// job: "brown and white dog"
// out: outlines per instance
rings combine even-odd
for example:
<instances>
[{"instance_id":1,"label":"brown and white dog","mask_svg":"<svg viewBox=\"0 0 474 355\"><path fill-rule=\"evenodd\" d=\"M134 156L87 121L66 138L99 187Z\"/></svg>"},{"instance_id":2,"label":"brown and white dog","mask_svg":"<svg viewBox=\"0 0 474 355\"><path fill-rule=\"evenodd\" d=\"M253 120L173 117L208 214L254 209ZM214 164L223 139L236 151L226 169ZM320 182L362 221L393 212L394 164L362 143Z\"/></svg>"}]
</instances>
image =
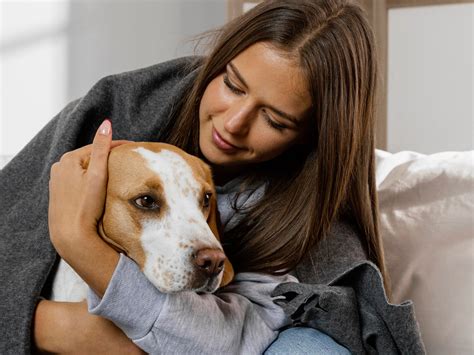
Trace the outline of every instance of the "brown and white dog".
<instances>
[{"instance_id":1,"label":"brown and white dog","mask_svg":"<svg viewBox=\"0 0 474 355\"><path fill-rule=\"evenodd\" d=\"M109 156L107 193L104 214L99 227L100 236L116 249L134 260L149 280L162 292L169 293L182 291L213 292L220 286L228 284L233 278L233 267L226 258L219 240L217 224L217 207L216 196L210 169L204 162L172 145L161 143L128 143L113 149ZM62 258L53 281L52 300L61 301L79 301L85 299L87 294L87 285Z\"/></svg>"}]
</instances>

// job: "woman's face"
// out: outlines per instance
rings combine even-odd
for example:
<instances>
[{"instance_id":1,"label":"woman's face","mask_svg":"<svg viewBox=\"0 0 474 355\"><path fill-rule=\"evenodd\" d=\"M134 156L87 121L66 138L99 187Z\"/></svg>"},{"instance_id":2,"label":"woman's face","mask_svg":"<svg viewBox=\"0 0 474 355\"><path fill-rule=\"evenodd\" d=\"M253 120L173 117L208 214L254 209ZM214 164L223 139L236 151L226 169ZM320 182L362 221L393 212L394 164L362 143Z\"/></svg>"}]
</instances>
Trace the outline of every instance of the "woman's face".
<instances>
[{"instance_id":1,"label":"woman's face","mask_svg":"<svg viewBox=\"0 0 474 355\"><path fill-rule=\"evenodd\" d=\"M213 167L225 167L227 171L231 170L236 172L252 164L269 160L276 157L293 145L304 142L307 136L308 114L311 104L311 100L304 75L295 62L281 55L279 51L270 45L259 42L249 47L228 63L224 72L209 83L200 102L199 114L200 122L199 143L201 152Z\"/></svg>"}]
</instances>

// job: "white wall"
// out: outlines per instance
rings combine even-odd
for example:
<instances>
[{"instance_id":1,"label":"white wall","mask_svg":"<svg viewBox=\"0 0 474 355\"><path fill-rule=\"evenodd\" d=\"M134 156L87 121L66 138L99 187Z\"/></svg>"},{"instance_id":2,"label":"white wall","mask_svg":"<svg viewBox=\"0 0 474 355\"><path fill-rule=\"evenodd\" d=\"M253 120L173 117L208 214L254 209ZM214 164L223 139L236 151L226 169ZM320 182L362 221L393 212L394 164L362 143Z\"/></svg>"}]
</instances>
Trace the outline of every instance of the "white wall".
<instances>
[{"instance_id":1,"label":"white wall","mask_svg":"<svg viewBox=\"0 0 474 355\"><path fill-rule=\"evenodd\" d=\"M457 4L406 8L389 10L388 109L388 151L393 152L404 150L411 150L427 154L441 151L474 149L473 88L474 4Z\"/></svg>"},{"instance_id":2,"label":"white wall","mask_svg":"<svg viewBox=\"0 0 474 355\"><path fill-rule=\"evenodd\" d=\"M176 57L193 54L194 43L185 42L193 36L225 23L227 19L227 5L225 0L123 0L87 0L23 1L19 0L5 1L0 0L0 168L6 160L5 156L14 155L68 102L85 94L90 87L103 76L151 65Z\"/></svg>"},{"instance_id":3,"label":"white wall","mask_svg":"<svg viewBox=\"0 0 474 355\"><path fill-rule=\"evenodd\" d=\"M227 4L225 0L57 0L53 1L33 0L0 0L0 168L4 162L3 155L14 155L69 101L85 94L96 81L105 75L139 68L179 56L192 54L193 45L185 42L191 36L225 23ZM474 5L444 5L440 6L395 9L389 12L388 151L412 150L427 153L438 151L473 149L473 23Z\"/></svg>"}]
</instances>

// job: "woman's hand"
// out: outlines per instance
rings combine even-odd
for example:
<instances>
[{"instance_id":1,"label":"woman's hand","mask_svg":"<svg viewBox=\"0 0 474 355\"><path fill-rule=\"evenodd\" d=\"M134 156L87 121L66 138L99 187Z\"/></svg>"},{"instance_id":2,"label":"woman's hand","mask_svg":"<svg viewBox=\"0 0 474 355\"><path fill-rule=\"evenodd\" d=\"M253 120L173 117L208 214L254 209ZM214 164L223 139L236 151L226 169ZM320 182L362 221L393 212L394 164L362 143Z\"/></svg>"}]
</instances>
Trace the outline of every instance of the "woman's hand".
<instances>
[{"instance_id":1,"label":"woman's hand","mask_svg":"<svg viewBox=\"0 0 474 355\"><path fill-rule=\"evenodd\" d=\"M41 352L71 354L145 354L142 350L135 345L122 331L111 322L103 318L88 313L86 302L57 302L41 300L36 308L33 326L33 332L34 342L37 350Z\"/></svg>"},{"instance_id":2,"label":"woman's hand","mask_svg":"<svg viewBox=\"0 0 474 355\"><path fill-rule=\"evenodd\" d=\"M109 120L105 120L97 132L92 144L64 154L59 161L52 165L49 186L50 191L49 210L49 229L52 242L62 257L63 252L67 253L71 242L78 236L97 233L97 225L103 213L106 192L107 178L107 168L108 156L112 143L111 124Z\"/></svg>"},{"instance_id":3,"label":"woman's hand","mask_svg":"<svg viewBox=\"0 0 474 355\"><path fill-rule=\"evenodd\" d=\"M97 225L103 213L105 201L107 181L107 166L110 149L127 141L112 141L111 121L105 120L100 127L92 144L64 154L59 161L52 166L49 187L49 212L48 217L50 236L52 242L57 251L99 296L103 296L118 261L120 255L99 237L97 230Z\"/></svg>"},{"instance_id":4,"label":"woman's hand","mask_svg":"<svg viewBox=\"0 0 474 355\"><path fill-rule=\"evenodd\" d=\"M99 296L103 296L119 257L116 251L101 239L97 232L97 225L103 213L106 193L108 156L110 149L128 141L112 141L112 133L110 121L106 120L99 129L92 144L64 154L59 161L52 166L49 187L49 211L48 220L51 241L62 258L66 260ZM38 305L35 312L34 327L35 344L40 351L63 353L125 353L144 353L126 337L124 333L111 322L103 318L89 314L85 302L75 303L46 301L42 300Z\"/></svg>"}]
</instances>

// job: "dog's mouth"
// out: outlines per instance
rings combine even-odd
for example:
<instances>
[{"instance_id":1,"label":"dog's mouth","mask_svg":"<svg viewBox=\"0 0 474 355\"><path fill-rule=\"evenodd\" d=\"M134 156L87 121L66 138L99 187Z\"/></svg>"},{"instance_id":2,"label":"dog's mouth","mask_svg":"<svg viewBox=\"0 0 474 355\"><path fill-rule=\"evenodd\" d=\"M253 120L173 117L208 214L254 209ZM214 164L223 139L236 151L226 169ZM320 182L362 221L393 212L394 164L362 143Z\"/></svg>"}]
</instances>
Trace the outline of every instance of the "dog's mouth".
<instances>
[{"instance_id":1,"label":"dog's mouth","mask_svg":"<svg viewBox=\"0 0 474 355\"><path fill-rule=\"evenodd\" d=\"M177 272L174 268L169 268L161 264L148 265L142 270L150 282L162 293L174 293L186 291L193 291L199 293L213 293L219 288L223 275L223 271L217 274L211 275L205 275L197 269L191 270L183 269Z\"/></svg>"},{"instance_id":2,"label":"dog's mouth","mask_svg":"<svg viewBox=\"0 0 474 355\"><path fill-rule=\"evenodd\" d=\"M128 256L129 253L125 249L124 247L118 244L108 237L107 236L104 229L102 220L100 220L98 224L98 232L101 238L106 242L114 249L118 252L121 253L122 253Z\"/></svg>"},{"instance_id":3,"label":"dog's mouth","mask_svg":"<svg viewBox=\"0 0 474 355\"><path fill-rule=\"evenodd\" d=\"M204 284L204 285L199 288L195 289L195 290L198 294L211 293L215 292L218 288L220 283L220 277L215 276L217 277L211 277L206 280Z\"/></svg>"}]
</instances>

